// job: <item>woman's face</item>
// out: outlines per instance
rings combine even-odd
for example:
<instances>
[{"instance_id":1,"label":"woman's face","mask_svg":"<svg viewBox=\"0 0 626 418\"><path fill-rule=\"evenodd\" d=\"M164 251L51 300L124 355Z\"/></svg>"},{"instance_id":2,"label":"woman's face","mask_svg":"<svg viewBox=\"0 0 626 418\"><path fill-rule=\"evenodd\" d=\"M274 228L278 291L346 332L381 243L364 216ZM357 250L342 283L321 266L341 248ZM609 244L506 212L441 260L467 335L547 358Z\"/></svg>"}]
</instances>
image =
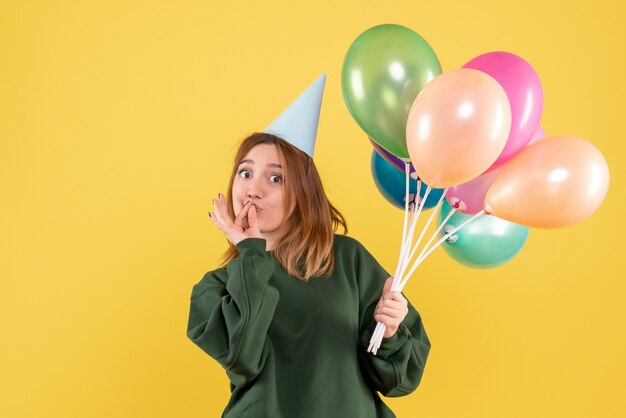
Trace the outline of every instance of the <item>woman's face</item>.
<instances>
[{"instance_id":1,"label":"woman's face","mask_svg":"<svg viewBox=\"0 0 626 418\"><path fill-rule=\"evenodd\" d=\"M290 208L286 207L287 194L284 182L284 170L282 166L278 148L272 144L259 144L252 148L239 164L232 186L232 201L235 215L239 214L247 202L251 200L256 209L258 225L261 233L266 239L279 240L285 233L286 221L295 206L295 202L291 202Z\"/></svg>"}]
</instances>

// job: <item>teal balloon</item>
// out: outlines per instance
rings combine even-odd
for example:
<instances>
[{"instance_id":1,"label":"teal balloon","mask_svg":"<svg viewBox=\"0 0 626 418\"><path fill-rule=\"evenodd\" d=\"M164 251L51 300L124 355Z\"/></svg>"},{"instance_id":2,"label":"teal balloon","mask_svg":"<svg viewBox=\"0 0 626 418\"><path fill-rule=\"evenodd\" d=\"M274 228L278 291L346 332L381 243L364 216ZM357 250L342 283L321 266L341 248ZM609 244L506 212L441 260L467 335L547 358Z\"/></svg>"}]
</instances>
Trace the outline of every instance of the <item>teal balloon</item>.
<instances>
[{"instance_id":1,"label":"teal balloon","mask_svg":"<svg viewBox=\"0 0 626 418\"><path fill-rule=\"evenodd\" d=\"M508 262L518 254L526 242L529 232L529 228L489 215L484 215L472 221L445 241L442 245L447 254L456 261L469 267L478 268L492 268ZM441 232L442 237L449 230L459 226L474 215L467 215L456 211L448 221ZM445 200L439 215L439 224L444 220L452 208Z\"/></svg>"},{"instance_id":2,"label":"teal balloon","mask_svg":"<svg viewBox=\"0 0 626 418\"><path fill-rule=\"evenodd\" d=\"M431 46L417 33L406 27L394 24L383 24L369 29L360 34L350 47L344 59L342 67L342 92L344 100L352 116L362 129L375 141L391 153L400 158L409 158L406 142L406 127L409 111L416 97L425 85L441 73L441 65Z\"/></svg>"},{"instance_id":3,"label":"teal balloon","mask_svg":"<svg viewBox=\"0 0 626 418\"><path fill-rule=\"evenodd\" d=\"M372 150L371 165L372 176L379 191L384 198L393 205L398 208L404 210L405 206L404 200L406 196L406 173L403 173L387 161L375 150ZM443 193L443 189L436 189L431 189L424 205L424 209L428 209L434 207L440 199ZM417 180L410 177L409 190L410 204L414 199L415 193L417 189ZM423 197L428 186L422 183L420 190L420 196Z\"/></svg>"}]
</instances>

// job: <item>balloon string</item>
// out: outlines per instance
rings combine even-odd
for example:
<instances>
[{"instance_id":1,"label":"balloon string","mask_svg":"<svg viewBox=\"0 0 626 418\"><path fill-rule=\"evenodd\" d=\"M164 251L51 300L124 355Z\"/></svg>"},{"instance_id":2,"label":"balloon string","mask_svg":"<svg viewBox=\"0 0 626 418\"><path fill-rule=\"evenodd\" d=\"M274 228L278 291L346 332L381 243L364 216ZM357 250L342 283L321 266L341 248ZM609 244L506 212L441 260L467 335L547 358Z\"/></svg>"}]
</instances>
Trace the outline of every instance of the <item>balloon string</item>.
<instances>
[{"instance_id":1,"label":"balloon string","mask_svg":"<svg viewBox=\"0 0 626 418\"><path fill-rule=\"evenodd\" d=\"M423 209L425 203L431 190L430 186L428 186L425 192L424 197L419 200L419 204L417 207L417 211L413 218L409 231L407 239L402 255L402 261L403 265L407 256L412 245L414 234L416 224ZM395 286L393 289L396 290Z\"/></svg>"},{"instance_id":2,"label":"balloon string","mask_svg":"<svg viewBox=\"0 0 626 418\"><path fill-rule=\"evenodd\" d=\"M414 210L411 211L411 215L409 219L409 202L410 180L410 163L405 161L405 202L404 219L403 232L399 258L394 276L393 275L392 287L399 285L399 269L402 265L402 261L407 250L406 245L407 240L408 226L414 218ZM379 340L382 340L381 336L384 335L384 331L386 327L383 323L378 322L369 344L367 351L376 354L377 350L380 345ZM418 181L418 192L420 186Z\"/></svg>"},{"instance_id":3,"label":"balloon string","mask_svg":"<svg viewBox=\"0 0 626 418\"><path fill-rule=\"evenodd\" d=\"M423 257L418 259L412 267L408 275L409 277L413 272L419 265L425 259L438 247L446 240L468 224L479 217L484 215L484 210L477 213L471 218L467 220L450 232L445 234L442 238L425 253Z\"/></svg>"},{"instance_id":4,"label":"balloon string","mask_svg":"<svg viewBox=\"0 0 626 418\"><path fill-rule=\"evenodd\" d=\"M452 216L457 210L456 208L452 208L446 217L439 225L435 232L431 236L429 240L424 247L417 258L419 260L422 258L434 239L439 233L444 226ZM403 289L411 276L409 273L403 280L401 285ZM411 269L411 274L413 271Z\"/></svg>"},{"instance_id":5,"label":"balloon string","mask_svg":"<svg viewBox=\"0 0 626 418\"><path fill-rule=\"evenodd\" d=\"M406 249L408 226L411 222L414 216L414 211L412 211L410 218L408 217L409 209L410 174L410 163L405 161L405 202L404 219L403 232L399 258L394 276L393 275L392 287L399 285L399 269L402 265L402 262L407 249ZM376 353L378 346L377 342L380 338L381 330L383 335L385 326L382 322L378 322L374 332L370 340L370 343L367 351Z\"/></svg>"},{"instance_id":6,"label":"balloon string","mask_svg":"<svg viewBox=\"0 0 626 418\"><path fill-rule=\"evenodd\" d=\"M380 322L378 322L373 334L370 340L370 342L367 352L371 352L375 355L382 341L382 337L384 336L384 332L386 328L386 325Z\"/></svg>"},{"instance_id":7,"label":"balloon string","mask_svg":"<svg viewBox=\"0 0 626 418\"><path fill-rule=\"evenodd\" d=\"M414 225L416 221L415 215L420 213L418 212L419 208L420 196L422 183L418 178L416 191L415 196L412 203L412 210L410 218L410 225ZM406 257L406 254L411 245L413 237L413 233L410 233L407 238L410 240L408 246L405 242L406 247L405 252L402 258Z\"/></svg>"},{"instance_id":8,"label":"balloon string","mask_svg":"<svg viewBox=\"0 0 626 418\"><path fill-rule=\"evenodd\" d=\"M370 340L370 343L367 351L376 354L377 351L381 344L384 333L386 329L386 325L380 322L378 322L373 334Z\"/></svg>"},{"instance_id":9,"label":"balloon string","mask_svg":"<svg viewBox=\"0 0 626 418\"><path fill-rule=\"evenodd\" d=\"M370 344L371 346L371 351L375 356L383 341L383 337L385 336L385 331L388 326L380 322L376 325L376 329L374 331L374 335L372 335L372 340Z\"/></svg>"},{"instance_id":10,"label":"balloon string","mask_svg":"<svg viewBox=\"0 0 626 418\"><path fill-rule=\"evenodd\" d=\"M442 204L442 203L445 198L448 188L446 188L443 192L436 206L433 210L426 224L422 229L421 233L417 241L413 247L411 252L409 256L405 258L402 268L400 272L401 279L400 283L405 283L409 279L404 278L404 274L408 265L410 261L413 257L427 230ZM425 205L425 199L424 202Z\"/></svg>"},{"instance_id":11,"label":"balloon string","mask_svg":"<svg viewBox=\"0 0 626 418\"><path fill-rule=\"evenodd\" d=\"M411 228L408 229L407 235L403 243L403 245L398 263L401 264L408 252L409 247L410 248L413 237L413 233ZM415 207L416 209L416 198L414 198L411 205L408 206L412 208L411 209L409 220L409 225L414 225L416 220L415 218L416 214ZM421 180L418 179L417 186L416 195L414 195L419 197L419 195L421 188ZM407 176L407 185L410 181ZM410 193L407 195L410 196Z\"/></svg>"},{"instance_id":12,"label":"balloon string","mask_svg":"<svg viewBox=\"0 0 626 418\"><path fill-rule=\"evenodd\" d=\"M399 277L402 276L401 270L405 270L405 264L408 263L407 259L409 259L409 249L412 248L413 242L413 238L415 234L415 228L420 215L422 211L429 194L432 189L428 185L423 198L418 198L419 203L417 208L418 208L416 215L414 218L410 228L404 253L402 259L402 266L399 272ZM395 287L394 290L398 290ZM419 197L419 191L418 194Z\"/></svg>"},{"instance_id":13,"label":"balloon string","mask_svg":"<svg viewBox=\"0 0 626 418\"><path fill-rule=\"evenodd\" d=\"M412 259L435 215L439 211L448 190L447 187L444 191L426 224L422 230L416 243L413 246L413 239L416 223L423 208L432 187L428 186L424 196L421 200L420 195L421 181L418 180L417 192L415 200L419 202L416 210L411 211L410 217L408 216L409 208L409 164L405 163L406 182L405 193L405 208L402 243L399 260L393 280L392 285L392 290L397 291L402 291L412 274L423 261L437 248L446 240L474 220L485 214L485 209L479 212L445 235L434 244L430 246L435 237L437 236L443 227L458 209L453 207L446 217L439 225L422 250L406 275L405 273L411 259ZM378 322L371 337L367 351L376 355L382 341L386 327L383 323ZM407 225L410 225L407 233Z\"/></svg>"},{"instance_id":14,"label":"balloon string","mask_svg":"<svg viewBox=\"0 0 626 418\"><path fill-rule=\"evenodd\" d=\"M430 186L427 187L424 197L420 199L421 184L421 180L418 179L417 188L414 202L418 200L417 212L413 211L410 218L410 227L407 235L403 231L403 244L400 256L392 284L391 291L401 291L401 274L399 269L406 268L407 261L406 257L412 244L415 228L417 221L431 190ZM379 322L371 338L369 346L367 351L376 354L382 340L386 326ZM404 171L407 173L406 182L405 205L405 216L407 210L409 183L408 168Z\"/></svg>"},{"instance_id":15,"label":"balloon string","mask_svg":"<svg viewBox=\"0 0 626 418\"><path fill-rule=\"evenodd\" d=\"M409 181L410 163L405 162L405 201L404 220L402 240L401 245L399 258L394 277L393 281L395 282L398 275L398 270L401 264L401 261L403 258L405 250L405 246L407 231L407 223L409 203Z\"/></svg>"},{"instance_id":16,"label":"balloon string","mask_svg":"<svg viewBox=\"0 0 626 418\"><path fill-rule=\"evenodd\" d=\"M416 198L414 198L411 202L409 206L409 225L413 223L413 221L416 211L417 207ZM416 192L414 196L419 196L419 195L421 188L421 180L418 179Z\"/></svg>"},{"instance_id":17,"label":"balloon string","mask_svg":"<svg viewBox=\"0 0 626 418\"><path fill-rule=\"evenodd\" d=\"M417 186L416 195L415 193L416 198L414 198L412 204L410 205L411 209L409 220L410 227L406 238L404 244L402 248L393 282L392 283L392 290L398 290L398 286L402 275L402 271L403 267L407 262L405 261L412 244L414 233L414 227L417 215L419 215L419 212L416 213L416 200L414 199L419 199L419 196L421 188L421 180L418 179Z\"/></svg>"}]
</instances>

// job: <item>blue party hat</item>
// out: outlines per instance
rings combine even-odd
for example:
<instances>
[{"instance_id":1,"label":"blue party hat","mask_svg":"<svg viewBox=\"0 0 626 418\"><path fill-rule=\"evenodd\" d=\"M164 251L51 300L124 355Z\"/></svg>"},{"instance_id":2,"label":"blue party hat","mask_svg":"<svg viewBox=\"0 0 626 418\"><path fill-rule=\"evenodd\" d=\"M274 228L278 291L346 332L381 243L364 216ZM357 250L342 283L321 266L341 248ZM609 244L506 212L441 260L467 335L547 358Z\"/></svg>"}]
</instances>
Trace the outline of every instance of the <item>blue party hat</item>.
<instances>
[{"instance_id":1,"label":"blue party hat","mask_svg":"<svg viewBox=\"0 0 626 418\"><path fill-rule=\"evenodd\" d=\"M264 132L278 136L306 153L311 157L313 156L319 120L323 92L327 74L323 73L266 128Z\"/></svg>"}]
</instances>

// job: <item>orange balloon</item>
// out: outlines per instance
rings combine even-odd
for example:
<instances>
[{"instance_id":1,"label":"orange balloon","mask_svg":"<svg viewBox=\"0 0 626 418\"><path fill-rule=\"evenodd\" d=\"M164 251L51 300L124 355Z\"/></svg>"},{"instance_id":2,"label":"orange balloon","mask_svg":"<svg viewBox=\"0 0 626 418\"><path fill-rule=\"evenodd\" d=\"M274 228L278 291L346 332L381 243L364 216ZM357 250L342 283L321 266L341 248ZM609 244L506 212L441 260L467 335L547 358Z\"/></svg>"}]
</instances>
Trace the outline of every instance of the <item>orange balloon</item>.
<instances>
[{"instance_id":1,"label":"orange balloon","mask_svg":"<svg viewBox=\"0 0 626 418\"><path fill-rule=\"evenodd\" d=\"M609 180L609 172L606 160L600 151L590 143L580 138L564 136L555 136L530 144L504 166L489 189L485 198L485 211L498 217L512 222L532 227L545 228L558 228L568 226L587 218L600 206L608 190Z\"/></svg>"},{"instance_id":2,"label":"orange balloon","mask_svg":"<svg viewBox=\"0 0 626 418\"><path fill-rule=\"evenodd\" d=\"M472 69L458 69L439 75L427 84L414 101L407 120L407 146L411 160L420 178L432 187L443 188L466 182L480 175L491 166L501 153L509 136L511 124L511 113L509 101L504 90L497 81L485 73Z\"/></svg>"}]
</instances>

